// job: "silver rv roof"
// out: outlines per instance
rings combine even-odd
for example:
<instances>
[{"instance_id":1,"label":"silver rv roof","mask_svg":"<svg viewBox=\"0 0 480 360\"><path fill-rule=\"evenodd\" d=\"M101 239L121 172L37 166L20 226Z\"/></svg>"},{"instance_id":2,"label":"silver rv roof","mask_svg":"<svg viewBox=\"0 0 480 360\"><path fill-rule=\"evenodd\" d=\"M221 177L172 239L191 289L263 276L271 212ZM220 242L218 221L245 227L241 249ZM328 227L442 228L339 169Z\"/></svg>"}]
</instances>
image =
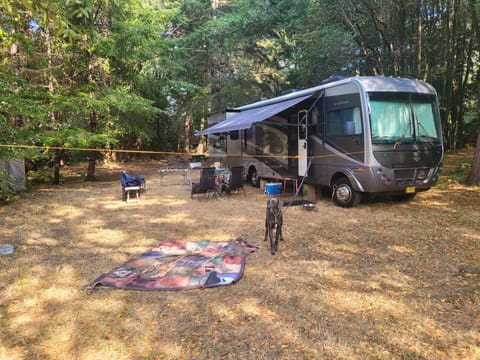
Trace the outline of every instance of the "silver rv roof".
<instances>
[{"instance_id":1,"label":"silver rv roof","mask_svg":"<svg viewBox=\"0 0 480 360\"><path fill-rule=\"evenodd\" d=\"M364 92L375 92L379 91L392 92L409 92L431 94L436 94L435 89L427 83L413 79L367 76L362 77L352 77L330 82L314 87L297 91L284 95L269 99L263 100L231 109L224 110L226 119L202 131L196 131L195 135L202 135L227 132L237 130L248 129L255 123L265 120L281 112L286 109L295 105L312 96L319 95L322 91L335 86L351 83L355 83Z\"/></svg>"}]
</instances>

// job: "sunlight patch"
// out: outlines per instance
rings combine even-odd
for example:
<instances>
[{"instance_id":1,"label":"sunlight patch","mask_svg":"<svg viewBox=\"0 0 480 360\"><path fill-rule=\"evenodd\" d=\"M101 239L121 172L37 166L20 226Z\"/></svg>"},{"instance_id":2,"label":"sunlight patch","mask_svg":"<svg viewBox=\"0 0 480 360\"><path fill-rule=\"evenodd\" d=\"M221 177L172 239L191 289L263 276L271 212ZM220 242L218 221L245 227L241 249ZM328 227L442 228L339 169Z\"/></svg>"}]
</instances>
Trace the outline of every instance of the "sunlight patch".
<instances>
[{"instance_id":1,"label":"sunlight patch","mask_svg":"<svg viewBox=\"0 0 480 360\"><path fill-rule=\"evenodd\" d=\"M404 246L398 245L394 245L387 248L389 248L400 253L405 254L413 254L414 252L412 249Z\"/></svg>"},{"instance_id":2,"label":"sunlight patch","mask_svg":"<svg viewBox=\"0 0 480 360\"><path fill-rule=\"evenodd\" d=\"M111 229L90 229L92 230L84 235L84 240L101 245L107 246L116 245L123 242L127 238L125 233L123 232Z\"/></svg>"},{"instance_id":3,"label":"sunlight patch","mask_svg":"<svg viewBox=\"0 0 480 360\"><path fill-rule=\"evenodd\" d=\"M327 298L326 297L325 302L329 302L331 306L341 312L358 313L364 312L366 311L374 313L386 313L397 318L401 313L403 317L410 312L408 307L399 301L393 300L378 293L367 294L357 293L359 292L336 291Z\"/></svg>"},{"instance_id":4,"label":"sunlight patch","mask_svg":"<svg viewBox=\"0 0 480 360\"><path fill-rule=\"evenodd\" d=\"M239 304L240 310L249 315L260 316L260 317L269 318L277 317L277 314L269 309L262 306L259 306L257 300L253 299L248 299L241 304Z\"/></svg>"},{"instance_id":5,"label":"sunlight patch","mask_svg":"<svg viewBox=\"0 0 480 360\"><path fill-rule=\"evenodd\" d=\"M22 348L18 346L6 348L6 347L0 345L0 357L1 359L18 360L22 359L22 360L26 358L26 352L21 350L23 349Z\"/></svg>"},{"instance_id":6,"label":"sunlight patch","mask_svg":"<svg viewBox=\"0 0 480 360\"><path fill-rule=\"evenodd\" d=\"M63 240L64 239L56 239L49 237L40 236L39 234L31 233L27 239L26 239L25 243L29 245L39 245L56 246L60 245Z\"/></svg>"},{"instance_id":7,"label":"sunlight patch","mask_svg":"<svg viewBox=\"0 0 480 360\"><path fill-rule=\"evenodd\" d=\"M216 310L217 314L220 318L225 318L231 321L235 319L236 317L236 315L231 309L224 305L220 305Z\"/></svg>"},{"instance_id":8,"label":"sunlight patch","mask_svg":"<svg viewBox=\"0 0 480 360\"><path fill-rule=\"evenodd\" d=\"M73 299L78 292L68 288L51 287L43 291L41 295L42 300L46 302L52 301L57 302L65 302Z\"/></svg>"}]
</instances>

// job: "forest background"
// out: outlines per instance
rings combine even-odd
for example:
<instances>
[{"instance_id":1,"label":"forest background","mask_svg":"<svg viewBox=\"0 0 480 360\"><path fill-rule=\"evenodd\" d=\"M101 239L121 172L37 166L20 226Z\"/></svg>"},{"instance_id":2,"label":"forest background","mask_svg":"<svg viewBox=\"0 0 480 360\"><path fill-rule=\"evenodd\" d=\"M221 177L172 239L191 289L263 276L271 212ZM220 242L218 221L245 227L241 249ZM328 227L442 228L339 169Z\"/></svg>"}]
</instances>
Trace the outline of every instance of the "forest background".
<instances>
[{"instance_id":1,"label":"forest background","mask_svg":"<svg viewBox=\"0 0 480 360\"><path fill-rule=\"evenodd\" d=\"M430 82L438 91L446 151L476 145L466 183L478 186L480 179L480 0L359 0L189 0L179 1L127 0L0 0L0 158L27 158L34 164L44 162L53 166L53 182L58 184L61 165L67 157L71 160L88 160L87 180L94 180L96 161L102 158L116 160L135 155L135 151L149 151L153 154L178 154L204 151L205 140L195 136L193 131L205 127L207 113L224 108L238 106L263 98L279 95L284 89L313 87L331 76L372 75L410 77Z\"/></svg>"}]
</instances>

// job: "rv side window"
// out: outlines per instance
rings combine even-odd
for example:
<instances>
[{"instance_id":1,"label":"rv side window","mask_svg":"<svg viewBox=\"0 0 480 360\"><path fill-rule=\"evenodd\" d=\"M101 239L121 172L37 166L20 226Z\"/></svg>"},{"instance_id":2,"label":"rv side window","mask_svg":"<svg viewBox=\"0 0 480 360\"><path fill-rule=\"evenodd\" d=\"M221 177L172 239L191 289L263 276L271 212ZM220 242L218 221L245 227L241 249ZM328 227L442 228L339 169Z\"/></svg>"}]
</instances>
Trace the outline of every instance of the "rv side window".
<instances>
[{"instance_id":1,"label":"rv side window","mask_svg":"<svg viewBox=\"0 0 480 360\"><path fill-rule=\"evenodd\" d=\"M249 154L254 154L255 152L255 127L251 127L245 131L245 151Z\"/></svg>"},{"instance_id":2,"label":"rv side window","mask_svg":"<svg viewBox=\"0 0 480 360\"><path fill-rule=\"evenodd\" d=\"M317 118L316 119L316 123L314 120L313 123L315 128L314 132L322 139L324 139L325 125L325 115L323 111L324 106L323 102L319 104L321 106L316 107L313 114L313 119Z\"/></svg>"},{"instance_id":3,"label":"rv side window","mask_svg":"<svg viewBox=\"0 0 480 360\"><path fill-rule=\"evenodd\" d=\"M360 111L360 107L352 107L348 108L340 109L336 110L327 112L327 136L331 137L334 136L346 136L359 135L363 133Z\"/></svg>"},{"instance_id":4,"label":"rv side window","mask_svg":"<svg viewBox=\"0 0 480 360\"><path fill-rule=\"evenodd\" d=\"M219 154L227 152L226 151L226 145L225 134L211 134L208 139L209 143L209 153L215 154Z\"/></svg>"},{"instance_id":5,"label":"rv side window","mask_svg":"<svg viewBox=\"0 0 480 360\"><path fill-rule=\"evenodd\" d=\"M337 148L339 150L360 161L364 161L363 140L363 129L361 119L361 112L359 106L353 106L327 112L326 123L326 141Z\"/></svg>"}]
</instances>

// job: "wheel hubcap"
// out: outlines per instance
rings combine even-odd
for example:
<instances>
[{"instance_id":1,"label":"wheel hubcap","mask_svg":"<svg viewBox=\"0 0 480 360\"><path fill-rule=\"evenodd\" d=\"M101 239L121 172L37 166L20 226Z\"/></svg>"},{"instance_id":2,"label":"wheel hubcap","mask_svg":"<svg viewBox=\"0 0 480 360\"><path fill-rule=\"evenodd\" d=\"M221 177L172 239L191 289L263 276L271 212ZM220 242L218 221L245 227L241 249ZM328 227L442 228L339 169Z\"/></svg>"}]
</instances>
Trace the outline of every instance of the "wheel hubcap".
<instances>
[{"instance_id":1,"label":"wheel hubcap","mask_svg":"<svg viewBox=\"0 0 480 360\"><path fill-rule=\"evenodd\" d=\"M338 200L343 203L347 203L351 199L352 195L351 189L347 186L345 185L341 185L337 187L336 195Z\"/></svg>"}]
</instances>

